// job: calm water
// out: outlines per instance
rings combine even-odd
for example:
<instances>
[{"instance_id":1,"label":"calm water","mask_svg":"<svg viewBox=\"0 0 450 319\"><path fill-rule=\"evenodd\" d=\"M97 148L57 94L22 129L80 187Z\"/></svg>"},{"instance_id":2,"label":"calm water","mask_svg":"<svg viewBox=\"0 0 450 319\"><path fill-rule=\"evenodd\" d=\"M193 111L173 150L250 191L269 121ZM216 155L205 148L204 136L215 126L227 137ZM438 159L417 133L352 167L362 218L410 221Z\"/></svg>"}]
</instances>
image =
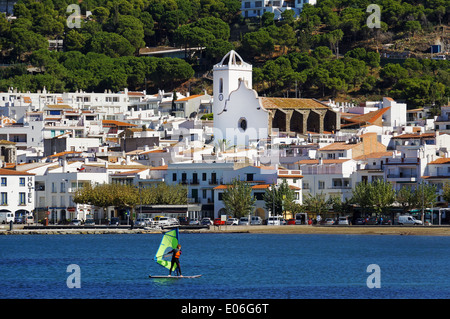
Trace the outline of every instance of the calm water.
<instances>
[{"instance_id":1,"label":"calm water","mask_svg":"<svg viewBox=\"0 0 450 319\"><path fill-rule=\"evenodd\" d=\"M160 234L98 235L20 235L0 236L0 298L172 298L180 299L202 298L211 299L234 298L276 299L301 298L450 298L450 237L403 236L322 235L228 234L186 234L180 233L182 248L181 266L184 275L202 274L202 278L177 280L165 279L149 279L148 274L164 275L168 272L152 260L161 239ZM366 267L371 264L377 264L381 271L381 288L368 289L366 282L369 274ZM81 270L81 288L68 289L66 279L72 274L66 271L69 264L77 264Z\"/></svg>"}]
</instances>

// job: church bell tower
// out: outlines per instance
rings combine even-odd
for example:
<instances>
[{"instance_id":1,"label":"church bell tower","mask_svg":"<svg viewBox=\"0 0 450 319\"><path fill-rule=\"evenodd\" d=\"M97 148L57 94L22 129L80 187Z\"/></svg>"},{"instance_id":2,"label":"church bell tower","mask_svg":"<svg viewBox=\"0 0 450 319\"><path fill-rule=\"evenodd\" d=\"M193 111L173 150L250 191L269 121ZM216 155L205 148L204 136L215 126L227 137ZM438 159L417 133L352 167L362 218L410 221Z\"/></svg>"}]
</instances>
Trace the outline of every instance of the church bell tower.
<instances>
[{"instance_id":1,"label":"church bell tower","mask_svg":"<svg viewBox=\"0 0 450 319\"><path fill-rule=\"evenodd\" d=\"M243 81L248 88L252 89L252 65L244 62L240 55L233 50L229 51L219 63L213 66L213 107L212 107L214 118L214 127L220 120L220 114L224 111L228 97L232 91L236 90L239 86L240 81Z\"/></svg>"}]
</instances>

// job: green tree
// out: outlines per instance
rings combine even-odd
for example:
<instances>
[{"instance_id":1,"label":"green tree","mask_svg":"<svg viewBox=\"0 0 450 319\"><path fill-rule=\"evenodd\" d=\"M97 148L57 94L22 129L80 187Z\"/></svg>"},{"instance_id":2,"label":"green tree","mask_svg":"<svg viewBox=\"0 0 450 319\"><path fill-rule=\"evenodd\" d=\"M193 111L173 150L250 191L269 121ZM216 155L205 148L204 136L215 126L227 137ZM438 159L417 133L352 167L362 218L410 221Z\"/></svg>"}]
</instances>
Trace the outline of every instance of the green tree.
<instances>
[{"instance_id":1,"label":"green tree","mask_svg":"<svg viewBox=\"0 0 450 319\"><path fill-rule=\"evenodd\" d=\"M443 187L443 198L447 203L448 205L450 202L450 183L446 182Z\"/></svg>"},{"instance_id":2,"label":"green tree","mask_svg":"<svg viewBox=\"0 0 450 319\"><path fill-rule=\"evenodd\" d=\"M250 32L245 34L242 41L242 48L245 52L248 57L261 56L266 55L274 50L274 40L270 36L268 32L263 30L257 30L259 31Z\"/></svg>"},{"instance_id":3,"label":"green tree","mask_svg":"<svg viewBox=\"0 0 450 319\"><path fill-rule=\"evenodd\" d=\"M305 211L310 212L317 215L324 215L329 211L329 207L328 205L329 203L326 198L326 195L322 193L316 194L313 196L309 192L307 196L303 198L303 204Z\"/></svg>"},{"instance_id":4,"label":"green tree","mask_svg":"<svg viewBox=\"0 0 450 319\"><path fill-rule=\"evenodd\" d=\"M372 181L370 191L372 199L372 204L375 211L378 216L384 215L389 207L391 207L394 202L396 198L396 193L391 183L383 180L377 180L373 182Z\"/></svg>"},{"instance_id":5,"label":"green tree","mask_svg":"<svg viewBox=\"0 0 450 319\"><path fill-rule=\"evenodd\" d=\"M86 36L82 33L79 32L74 29L70 29L65 35L64 42L64 46L66 51L78 51L83 52L86 44L87 40Z\"/></svg>"},{"instance_id":6,"label":"green tree","mask_svg":"<svg viewBox=\"0 0 450 319\"><path fill-rule=\"evenodd\" d=\"M137 18L133 16L129 15L120 15L117 22L116 29L116 33L122 36L129 41L130 44L134 46L136 50L145 46L144 37L145 36L144 31L144 24Z\"/></svg>"},{"instance_id":7,"label":"green tree","mask_svg":"<svg viewBox=\"0 0 450 319\"><path fill-rule=\"evenodd\" d=\"M396 196L396 200L401 206L403 210L403 213L406 213L412 209L416 208L418 205L418 198L415 193L414 189L410 186L404 186L398 191Z\"/></svg>"},{"instance_id":8,"label":"green tree","mask_svg":"<svg viewBox=\"0 0 450 319\"><path fill-rule=\"evenodd\" d=\"M27 29L21 27L17 27L13 26L10 33L10 40L13 45L12 50L12 55L16 57L17 60L22 60L25 53L31 52L36 50L48 48L48 40L41 35Z\"/></svg>"},{"instance_id":9,"label":"green tree","mask_svg":"<svg viewBox=\"0 0 450 319\"><path fill-rule=\"evenodd\" d=\"M278 216L285 215L287 211L293 211L294 207L295 193L289 186L285 179L277 188L275 184L272 184L271 188L266 190L264 194L265 208L269 211L271 211L271 215Z\"/></svg>"},{"instance_id":10,"label":"green tree","mask_svg":"<svg viewBox=\"0 0 450 319\"><path fill-rule=\"evenodd\" d=\"M362 216L363 216L367 215L369 207L371 209L373 205L371 188L371 184L364 181L359 183L352 189L352 202L356 204L361 208L362 212Z\"/></svg>"},{"instance_id":11,"label":"green tree","mask_svg":"<svg viewBox=\"0 0 450 319\"><path fill-rule=\"evenodd\" d=\"M120 35L115 33L101 31L93 35L90 41L90 48L92 52L101 53L111 57L115 57L132 55L135 51L135 47L133 47L127 39Z\"/></svg>"},{"instance_id":12,"label":"green tree","mask_svg":"<svg viewBox=\"0 0 450 319\"><path fill-rule=\"evenodd\" d=\"M238 179L234 179L224 192L222 197L225 207L227 214L233 216L237 218L249 215L253 211L256 200L252 195L252 190L251 186L247 183Z\"/></svg>"}]
</instances>

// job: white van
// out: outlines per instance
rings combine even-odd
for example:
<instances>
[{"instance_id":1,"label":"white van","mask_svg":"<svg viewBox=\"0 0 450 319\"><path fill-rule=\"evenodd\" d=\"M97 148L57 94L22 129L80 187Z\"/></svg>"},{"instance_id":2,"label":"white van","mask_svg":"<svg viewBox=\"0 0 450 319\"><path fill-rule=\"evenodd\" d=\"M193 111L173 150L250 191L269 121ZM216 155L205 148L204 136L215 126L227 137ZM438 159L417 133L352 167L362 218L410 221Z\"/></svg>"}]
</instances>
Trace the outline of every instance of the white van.
<instances>
[{"instance_id":1,"label":"white van","mask_svg":"<svg viewBox=\"0 0 450 319\"><path fill-rule=\"evenodd\" d=\"M34 217L31 215L26 215L25 218L25 223L28 224L34 224Z\"/></svg>"},{"instance_id":2,"label":"white van","mask_svg":"<svg viewBox=\"0 0 450 319\"><path fill-rule=\"evenodd\" d=\"M11 220L12 221L14 222L14 213L10 212L0 212L0 222L4 224L9 224Z\"/></svg>"},{"instance_id":3,"label":"white van","mask_svg":"<svg viewBox=\"0 0 450 319\"><path fill-rule=\"evenodd\" d=\"M405 225L403 224L409 225L407 224L418 225L422 225L422 221L420 220L415 219L413 216L407 215L402 215L404 216L399 216L398 220L398 224L401 225Z\"/></svg>"},{"instance_id":4,"label":"white van","mask_svg":"<svg viewBox=\"0 0 450 319\"><path fill-rule=\"evenodd\" d=\"M260 225L262 224L262 220L261 217L257 216L251 216L251 225Z\"/></svg>"},{"instance_id":5,"label":"white van","mask_svg":"<svg viewBox=\"0 0 450 319\"><path fill-rule=\"evenodd\" d=\"M249 225L249 222L248 217L241 217L239 221L239 225Z\"/></svg>"},{"instance_id":6,"label":"white van","mask_svg":"<svg viewBox=\"0 0 450 319\"><path fill-rule=\"evenodd\" d=\"M267 221L267 225L281 225L281 217L279 216L270 216Z\"/></svg>"}]
</instances>

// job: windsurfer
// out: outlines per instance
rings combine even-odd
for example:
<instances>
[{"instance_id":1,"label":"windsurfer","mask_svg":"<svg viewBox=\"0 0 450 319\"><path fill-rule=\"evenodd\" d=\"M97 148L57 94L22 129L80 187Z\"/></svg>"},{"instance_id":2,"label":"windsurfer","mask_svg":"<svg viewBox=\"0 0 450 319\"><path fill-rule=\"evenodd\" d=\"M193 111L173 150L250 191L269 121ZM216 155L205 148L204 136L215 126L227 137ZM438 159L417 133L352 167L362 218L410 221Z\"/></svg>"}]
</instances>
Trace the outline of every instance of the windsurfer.
<instances>
[{"instance_id":1,"label":"windsurfer","mask_svg":"<svg viewBox=\"0 0 450 319\"><path fill-rule=\"evenodd\" d=\"M170 268L169 276L171 276L172 271L174 267L174 265L176 265L176 269L180 276L182 277L180 264L179 260L181 253L181 246L182 245L178 244L176 249L175 247L172 251L168 252L168 254L172 253L171 267Z\"/></svg>"}]
</instances>

